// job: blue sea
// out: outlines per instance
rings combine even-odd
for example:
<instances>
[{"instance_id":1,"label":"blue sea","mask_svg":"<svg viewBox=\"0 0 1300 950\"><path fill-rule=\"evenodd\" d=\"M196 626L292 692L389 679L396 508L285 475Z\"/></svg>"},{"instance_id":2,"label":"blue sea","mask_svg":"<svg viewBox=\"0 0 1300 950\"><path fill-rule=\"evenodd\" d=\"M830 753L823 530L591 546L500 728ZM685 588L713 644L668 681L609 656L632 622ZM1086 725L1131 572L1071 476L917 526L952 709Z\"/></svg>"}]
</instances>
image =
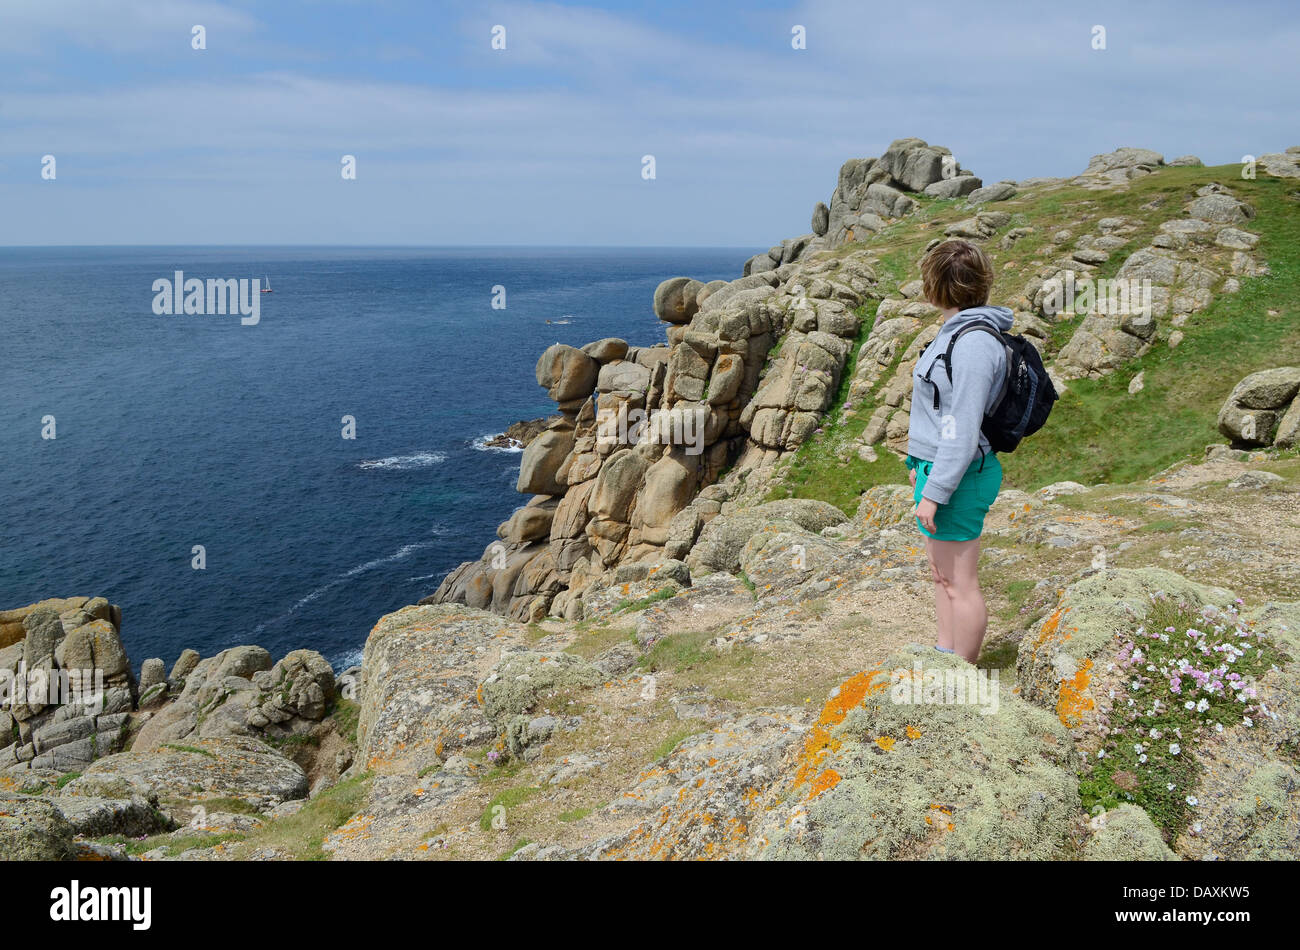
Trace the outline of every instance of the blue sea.
<instances>
[{"instance_id":1,"label":"blue sea","mask_svg":"<svg viewBox=\"0 0 1300 950\"><path fill-rule=\"evenodd\" d=\"M52 596L101 595L122 607L124 641L134 664L158 655L169 665L184 647L208 656L231 645L258 643L278 658L293 648L315 648L340 669L358 660L367 632L379 617L431 593L451 567L481 554L498 524L527 499L513 492L520 454L483 448L482 438L555 409L533 377L537 356L555 341L578 345L612 335L642 346L666 339L650 305L656 284L673 275L735 280L752 249L429 248L170 248L0 248L0 610ZM260 323L243 326L238 315L154 315L152 283L179 270L188 278L269 278L274 293L261 295ZM355 417L355 440L342 438L344 416ZM505 310L490 306L496 286L505 288ZM54 416L54 439L42 438L46 416ZM206 564L195 570L193 549L202 545Z\"/></svg>"}]
</instances>

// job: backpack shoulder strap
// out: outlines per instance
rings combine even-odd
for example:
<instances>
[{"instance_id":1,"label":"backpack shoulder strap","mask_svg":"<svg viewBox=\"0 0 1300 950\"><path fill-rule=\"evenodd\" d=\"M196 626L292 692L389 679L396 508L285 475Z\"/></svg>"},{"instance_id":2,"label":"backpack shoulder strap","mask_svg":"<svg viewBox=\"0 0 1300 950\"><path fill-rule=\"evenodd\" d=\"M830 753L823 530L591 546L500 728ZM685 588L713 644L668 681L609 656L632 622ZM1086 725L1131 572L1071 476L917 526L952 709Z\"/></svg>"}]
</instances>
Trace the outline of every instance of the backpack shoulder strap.
<instances>
[{"instance_id":1,"label":"backpack shoulder strap","mask_svg":"<svg viewBox=\"0 0 1300 950\"><path fill-rule=\"evenodd\" d=\"M995 336L1000 343L1004 343L1002 331L991 324L981 321L975 321L960 328L950 339L946 353L942 356L950 384L952 383L952 355L956 342L966 333L976 330L981 330Z\"/></svg>"}]
</instances>

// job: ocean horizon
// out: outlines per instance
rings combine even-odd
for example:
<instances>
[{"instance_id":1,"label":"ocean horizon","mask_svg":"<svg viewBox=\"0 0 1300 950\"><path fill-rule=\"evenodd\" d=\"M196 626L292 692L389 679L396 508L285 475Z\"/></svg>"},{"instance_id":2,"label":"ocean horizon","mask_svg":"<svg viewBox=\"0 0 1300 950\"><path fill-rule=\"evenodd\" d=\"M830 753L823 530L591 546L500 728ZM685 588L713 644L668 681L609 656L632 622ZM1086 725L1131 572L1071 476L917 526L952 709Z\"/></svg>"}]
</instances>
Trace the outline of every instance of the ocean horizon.
<instances>
[{"instance_id":1,"label":"ocean horizon","mask_svg":"<svg viewBox=\"0 0 1300 950\"><path fill-rule=\"evenodd\" d=\"M122 638L134 665L156 655L169 665L185 647L207 656L239 644L262 644L276 657L297 648L317 649L339 670L358 662L367 632L379 617L430 594L450 568L479 555L497 525L528 498L514 492L519 454L483 444L513 422L552 414L555 407L535 381L532 368L546 346L617 336L636 346L664 342L664 327L651 310L653 290L664 278L685 273L703 280L737 278L752 248L522 246L296 245L79 246L0 247L0 326L10 359L0 418L8 437L0 481L5 530L0 549L0 610L55 596L102 595L122 607ZM236 313L156 314L154 285L180 271L188 279L270 281L273 292L257 296L258 321L250 326Z\"/></svg>"}]
</instances>

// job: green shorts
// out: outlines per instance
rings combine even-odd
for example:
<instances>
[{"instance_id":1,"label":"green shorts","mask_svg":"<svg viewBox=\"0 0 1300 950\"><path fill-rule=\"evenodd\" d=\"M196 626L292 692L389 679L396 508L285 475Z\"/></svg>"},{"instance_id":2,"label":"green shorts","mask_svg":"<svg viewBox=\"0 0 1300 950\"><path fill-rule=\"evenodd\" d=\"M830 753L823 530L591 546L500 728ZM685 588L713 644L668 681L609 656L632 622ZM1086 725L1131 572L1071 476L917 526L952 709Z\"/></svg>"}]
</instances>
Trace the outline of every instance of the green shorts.
<instances>
[{"instance_id":1,"label":"green shorts","mask_svg":"<svg viewBox=\"0 0 1300 950\"><path fill-rule=\"evenodd\" d=\"M964 541L976 539L981 535L985 516L998 495L1003 477L1002 468L995 452L983 456L981 472L981 458L977 456L968 468L947 503L938 506L934 519L937 531L931 535L916 518L918 528L925 536L944 541ZM917 473L913 497L915 503L919 503L933 463L908 455L906 465Z\"/></svg>"}]
</instances>

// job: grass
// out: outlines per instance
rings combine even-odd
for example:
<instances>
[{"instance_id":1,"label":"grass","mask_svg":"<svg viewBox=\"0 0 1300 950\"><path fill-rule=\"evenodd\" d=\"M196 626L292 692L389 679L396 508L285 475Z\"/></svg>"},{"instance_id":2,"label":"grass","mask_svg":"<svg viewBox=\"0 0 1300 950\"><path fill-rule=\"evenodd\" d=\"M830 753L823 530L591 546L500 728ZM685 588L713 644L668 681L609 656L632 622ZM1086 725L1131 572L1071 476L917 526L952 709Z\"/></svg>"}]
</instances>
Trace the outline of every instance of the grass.
<instances>
[{"instance_id":1,"label":"grass","mask_svg":"<svg viewBox=\"0 0 1300 950\"><path fill-rule=\"evenodd\" d=\"M360 712L360 704L350 699L339 697L327 714L334 719L340 732L352 745L356 746Z\"/></svg>"},{"instance_id":2,"label":"grass","mask_svg":"<svg viewBox=\"0 0 1300 950\"><path fill-rule=\"evenodd\" d=\"M312 798L297 812L271 821L245 838L248 848L270 848L289 855L296 860L321 860L328 857L322 846L325 838L344 824L364 806L371 778L367 772L341 781Z\"/></svg>"},{"instance_id":3,"label":"grass","mask_svg":"<svg viewBox=\"0 0 1300 950\"><path fill-rule=\"evenodd\" d=\"M998 616L1002 623L1007 625L1014 624L1021 616L1022 612L1037 584L1035 579L1014 579L1005 582L1004 591L1007 604L998 610Z\"/></svg>"},{"instance_id":4,"label":"grass","mask_svg":"<svg viewBox=\"0 0 1300 950\"><path fill-rule=\"evenodd\" d=\"M502 791L490 800L479 820L479 826L482 831L489 831L493 829L493 822L499 816L503 819L508 821L508 811L519 806L539 792L539 788L535 786L516 786Z\"/></svg>"},{"instance_id":5,"label":"grass","mask_svg":"<svg viewBox=\"0 0 1300 950\"><path fill-rule=\"evenodd\" d=\"M527 845L531 843L528 838L520 838L513 844L511 848L501 855L497 860L505 861L510 859L514 854Z\"/></svg>"},{"instance_id":6,"label":"grass","mask_svg":"<svg viewBox=\"0 0 1300 950\"><path fill-rule=\"evenodd\" d=\"M244 800L230 797L218 797L193 803L197 807L201 807L209 813L224 813L254 815L259 814L258 809L252 804Z\"/></svg>"},{"instance_id":7,"label":"grass","mask_svg":"<svg viewBox=\"0 0 1300 950\"><path fill-rule=\"evenodd\" d=\"M579 630L575 625L576 639L565 651L590 660L621 642L630 642L636 644L636 632L634 627L617 627L607 626L594 626Z\"/></svg>"},{"instance_id":8,"label":"grass","mask_svg":"<svg viewBox=\"0 0 1300 950\"><path fill-rule=\"evenodd\" d=\"M243 840L244 835L239 833L197 833L178 836L154 836L142 839L131 839L118 835L108 836L97 839L98 843L119 847L132 856L143 854L161 847L169 857L175 857L189 850L212 848L219 845Z\"/></svg>"},{"instance_id":9,"label":"grass","mask_svg":"<svg viewBox=\"0 0 1300 950\"><path fill-rule=\"evenodd\" d=\"M665 738L654 750L651 756L651 761L656 762L666 757L684 740L699 733L700 729L683 729L674 732Z\"/></svg>"},{"instance_id":10,"label":"grass","mask_svg":"<svg viewBox=\"0 0 1300 950\"><path fill-rule=\"evenodd\" d=\"M677 587L669 586L657 590L647 596L633 600L624 600L617 605L613 613L632 613L644 610L658 602L672 598L680 591Z\"/></svg>"},{"instance_id":11,"label":"grass","mask_svg":"<svg viewBox=\"0 0 1300 950\"><path fill-rule=\"evenodd\" d=\"M718 654L707 649L707 644L715 635L709 631L690 631L667 635L656 641L649 651L639 660L639 666L649 672L655 672L686 669L706 662Z\"/></svg>"},{"instance_id":12,"label":"grass","mask_svg":"<svg viewBox=\"0 0 1300 950\"><path fill-rule=\"evenodd\" d=\"M1011 670L1013 675L1016 664L1020 640L1000 639L992 642L985 641L975 664L979 669L990 670Z\"/></svg>"}]
</instances>

